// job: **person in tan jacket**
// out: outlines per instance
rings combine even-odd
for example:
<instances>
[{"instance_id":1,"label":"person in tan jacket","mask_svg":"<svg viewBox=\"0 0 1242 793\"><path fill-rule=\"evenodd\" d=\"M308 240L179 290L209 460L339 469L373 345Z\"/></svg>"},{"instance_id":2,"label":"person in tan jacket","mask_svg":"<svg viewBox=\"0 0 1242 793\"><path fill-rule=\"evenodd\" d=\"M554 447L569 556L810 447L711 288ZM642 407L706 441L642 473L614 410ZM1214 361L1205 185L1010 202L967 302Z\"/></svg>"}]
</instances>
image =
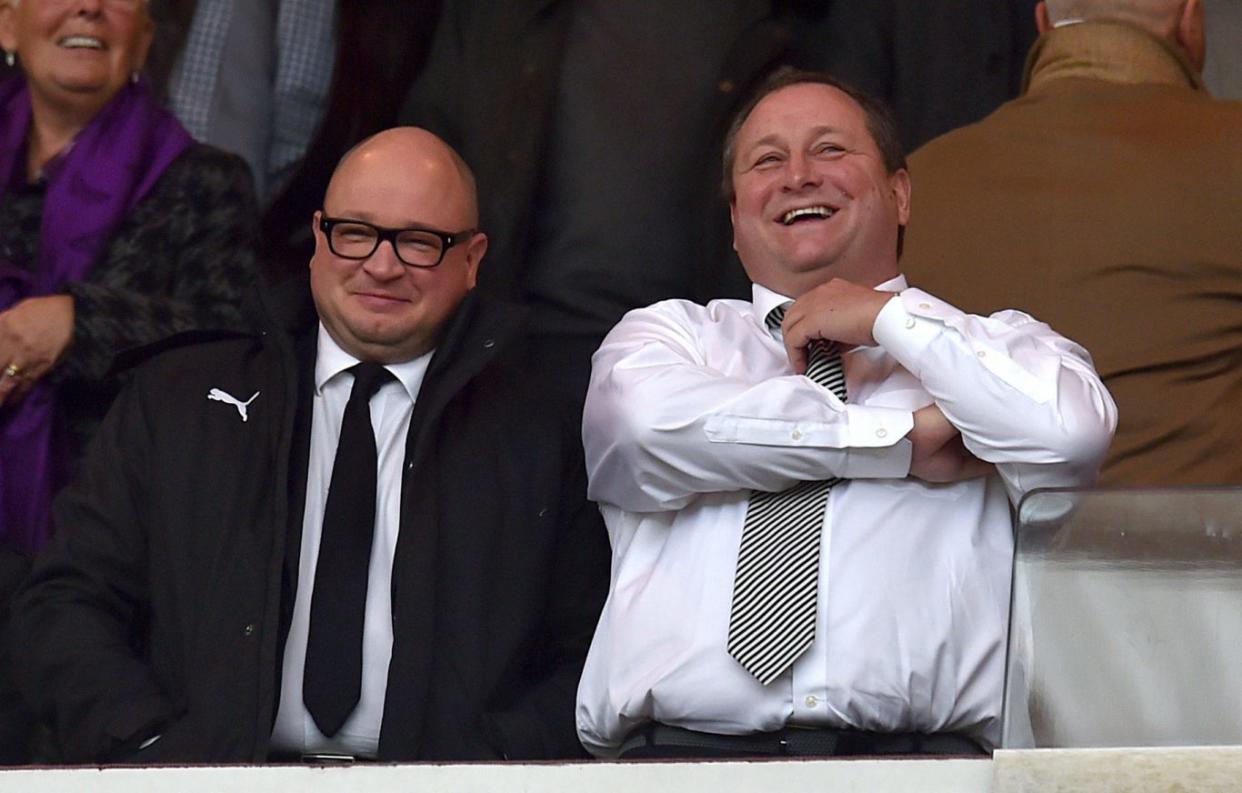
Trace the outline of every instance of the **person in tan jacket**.
<instances>
[{"instance_id":1,"label":"person in tan jacket","mask_svg":"<svg viewBox=\"0 0 1242 793\"><path fill-rule=\"evenodd\" d=\"M908 228L903 266L912 280L973 314L1020 307L1089 349L1120 410L1120 424L1101 478L1102 484L1143 486L1242 483L1242 163L1242 103L1213 100L1199 78L1205 55L1202 0L1049 0L1036 7L1040 37L1029 55L1023 94L978 123L937 138L911 156L911 172L918 177L915 220Z\"/></svg>"}]
</instances>

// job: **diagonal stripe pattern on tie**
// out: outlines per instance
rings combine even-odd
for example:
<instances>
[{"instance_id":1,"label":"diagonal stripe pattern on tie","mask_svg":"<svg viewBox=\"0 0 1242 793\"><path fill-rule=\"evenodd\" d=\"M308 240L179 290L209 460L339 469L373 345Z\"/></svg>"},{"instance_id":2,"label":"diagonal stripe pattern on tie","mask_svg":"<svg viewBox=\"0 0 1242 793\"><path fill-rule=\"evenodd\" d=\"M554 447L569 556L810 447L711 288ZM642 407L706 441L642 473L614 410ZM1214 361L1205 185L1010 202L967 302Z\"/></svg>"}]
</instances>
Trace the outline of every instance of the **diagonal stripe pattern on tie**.
<instances>
[{"instance_id":1,"label":"diagonal stripe pattern on tie","mask_svg":"<svg viewBox=\"0 0 1242 793\"><path fill-rule=\"evenodd\" d=\"M828 492L841 479L802 482L780 493L752 491L740 543L731 610L727 649L734 658L764 686L786 670L814 641L820 540ZM845 379L840 355L834 344L812 343L806 376L831 390L844 402L846 398ZM784 305L773 309L764 320L771 330L780 326L785 314Z\"/></svg>"}]
</instances>

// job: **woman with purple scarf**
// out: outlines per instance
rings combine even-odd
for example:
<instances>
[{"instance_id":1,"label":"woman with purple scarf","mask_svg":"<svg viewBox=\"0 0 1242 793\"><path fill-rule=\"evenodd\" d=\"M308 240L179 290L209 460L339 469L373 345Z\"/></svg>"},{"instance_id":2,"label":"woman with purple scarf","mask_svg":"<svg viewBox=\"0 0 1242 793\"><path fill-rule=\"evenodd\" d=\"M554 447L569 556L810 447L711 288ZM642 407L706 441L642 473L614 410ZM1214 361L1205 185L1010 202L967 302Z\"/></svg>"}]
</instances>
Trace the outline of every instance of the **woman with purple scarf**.
<instances>
[{"instance_id":1,"label":"woman with purple scarf","mask_svg":"<svg viewBox=\"0 0 1242 793\"><path fill-rule=\"evenodd\" d=\"M71 472L81 446L102 417L119 384L110 371L117 353L190 329L240 327L242 299L255 283L254 239L257 210L248 171L240 159L195 142L171 115L159 106L138 76L154 33L146 0L0 0L0 41L6 61L19 65L20 76L0 83L0 542L27 555L41 549L51 533L50 500Z\"/></svg>"}]
</instances>

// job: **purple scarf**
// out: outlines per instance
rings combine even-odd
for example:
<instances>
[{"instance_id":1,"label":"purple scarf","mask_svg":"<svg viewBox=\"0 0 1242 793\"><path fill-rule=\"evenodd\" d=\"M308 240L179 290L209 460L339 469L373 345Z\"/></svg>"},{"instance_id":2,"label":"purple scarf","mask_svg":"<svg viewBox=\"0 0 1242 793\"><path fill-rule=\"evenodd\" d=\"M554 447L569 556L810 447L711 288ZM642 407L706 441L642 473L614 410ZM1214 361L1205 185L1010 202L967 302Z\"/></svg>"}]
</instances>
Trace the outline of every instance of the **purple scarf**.
<instances>
[{"instance_id":1,"label":"purple scarf","mask_svg":"<svg viewBox=\"0 0 1242 793\"><path fill-rule=\"evenodd\" d=\"M0 257L0 312L29 297L60 293L66 283L82 280L104 253L112 235L127 213L150 192L169 165L194 141L174 117L159 106L143 83L126 85L77 135L71 147L44 171L50 175L41 218L39 266L30 269ZM50 502L67 475L67 443L58 418L56 390L42 381L21 402L0 408L0 538L32 554L43 547L51 533ZM29 89L22 78L0 82L0 193L22 184L26 176L26 141L32 119Z\"/></svg>"}]
</instances>

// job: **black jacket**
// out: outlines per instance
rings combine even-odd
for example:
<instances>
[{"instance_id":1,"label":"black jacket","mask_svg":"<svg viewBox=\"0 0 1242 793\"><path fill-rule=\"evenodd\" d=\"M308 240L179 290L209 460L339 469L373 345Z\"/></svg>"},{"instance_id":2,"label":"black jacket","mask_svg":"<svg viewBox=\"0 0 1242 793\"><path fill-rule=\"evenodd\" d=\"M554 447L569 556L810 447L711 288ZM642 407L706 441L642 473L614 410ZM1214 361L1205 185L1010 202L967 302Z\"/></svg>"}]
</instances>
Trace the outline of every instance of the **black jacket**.
<instances>
[{"instance_id":1,"label":"black jacket","mask_svg":"<svg viewBox=\"0 0 1242 793\"><path fill-rule=\"evenodd\" d=\"M54 732L68 761L263 761L278 695L280 658L294 586L302 497L289 470L305 463L298 394L309 394L316 318L303 279L276 295L266 332L198 341L159 352L139 368L90 447L82 476L56 503L58 534L15 600L14 650L25 694ZM475 295L468 296L441 338L415 405L407 447L402 519L393 572L394 642L379 751L382 760L447 760L558 757L580 755L572 718L576 684L607 585L608 545L597 509L586 501L578 430L534 388L522 367L518 310ZM254 399L244 423L234 406L206 399L211 387ZM143 752L131 754L139 739L158 731L164 737Z\"/></svg>"}]
</instances>

